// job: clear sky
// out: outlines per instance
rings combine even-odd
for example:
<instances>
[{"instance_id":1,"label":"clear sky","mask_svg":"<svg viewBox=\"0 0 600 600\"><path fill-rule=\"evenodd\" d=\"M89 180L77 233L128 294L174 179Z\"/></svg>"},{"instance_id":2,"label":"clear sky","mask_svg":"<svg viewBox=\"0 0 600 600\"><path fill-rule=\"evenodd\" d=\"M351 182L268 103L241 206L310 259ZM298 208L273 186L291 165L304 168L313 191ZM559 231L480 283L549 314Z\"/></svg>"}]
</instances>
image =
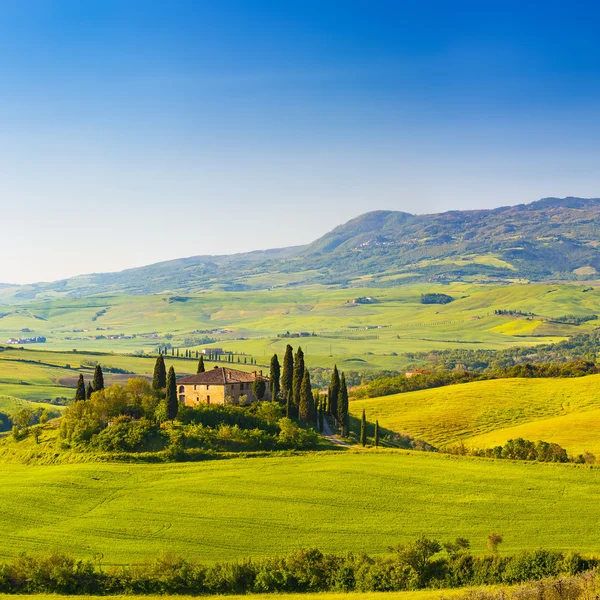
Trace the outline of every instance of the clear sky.
<instances>
[{"instance_id":1,"label":"clear sky","mask_svg":"<svg viewBox=\"0 0 600 600\"><path fill-rule=\"evenodd\" d=\"M1 0L0 7L0 223L2 239L1 281L18 283L57 279L82 273L116 270L183 256L226 253L307 243L344 221L369 210L392 209L419 213L524 203L548 196L600 196L600 9L597 2L507 1L498 2L345 0L190 0Z\"/></svg>"}]
</instances>

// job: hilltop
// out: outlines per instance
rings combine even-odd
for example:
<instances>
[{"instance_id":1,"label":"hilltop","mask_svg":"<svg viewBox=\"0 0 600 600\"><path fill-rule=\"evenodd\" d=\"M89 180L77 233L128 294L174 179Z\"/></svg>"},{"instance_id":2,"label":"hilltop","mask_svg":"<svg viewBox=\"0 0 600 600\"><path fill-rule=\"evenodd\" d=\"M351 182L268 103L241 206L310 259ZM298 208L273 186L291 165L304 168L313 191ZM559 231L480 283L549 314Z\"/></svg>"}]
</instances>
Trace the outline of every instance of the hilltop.
<instances>
[{"instance_id":1,"label":"hilltop","mask_svg":"<svg viewBox=\"0 0 600 600\"><path fill-rule=\"evenodd\" d=\"M600 269L600 199L563 198L547 198L533 203L487 210L452 211L438 214L418 215L394 211L377 211L366 213L339 226L310 245L223 256L198 256L173 260L119 272L84 275L55 282L20 286L0 286L0 297L5 301L20 301L42 297L83 297L107 293L141 294L160 293L189 293L212 289L228 291L254 290L313 284L352 286L370 285L387 286L417 281L474 281L573 280L593 278Z\"/></svg>"}]
</instances>

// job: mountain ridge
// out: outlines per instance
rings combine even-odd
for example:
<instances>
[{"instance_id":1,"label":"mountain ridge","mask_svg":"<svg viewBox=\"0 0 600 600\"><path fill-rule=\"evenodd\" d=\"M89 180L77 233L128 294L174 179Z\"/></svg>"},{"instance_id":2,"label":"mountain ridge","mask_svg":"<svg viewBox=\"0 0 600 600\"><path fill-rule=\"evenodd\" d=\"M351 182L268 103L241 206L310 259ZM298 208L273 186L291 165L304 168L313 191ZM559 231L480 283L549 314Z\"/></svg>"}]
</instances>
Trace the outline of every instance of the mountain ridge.
<instances>
[{"instance_id":1,"label":"mountain ridge","mask_svg":"<svg viewBox=\"0 0 600 600\"><path fill-rule=\"evenodd\" d=\"M189 293L212 289L229 290L262 289L308 284L345 285L392 285L420 279L438 281L469 280L573 280L590 278L600 271L600 198L548 197L531 203L476 210L457 210L422 215L390 210L370 211L341 224L309 244L229 255L201 255L164 261L111 273L93 273L52 282L20 286L0 285L0 297L4 300L24 300L45 297L82 297L110 293L140 294L157 293Z\"/></svg>"}]
</instances>

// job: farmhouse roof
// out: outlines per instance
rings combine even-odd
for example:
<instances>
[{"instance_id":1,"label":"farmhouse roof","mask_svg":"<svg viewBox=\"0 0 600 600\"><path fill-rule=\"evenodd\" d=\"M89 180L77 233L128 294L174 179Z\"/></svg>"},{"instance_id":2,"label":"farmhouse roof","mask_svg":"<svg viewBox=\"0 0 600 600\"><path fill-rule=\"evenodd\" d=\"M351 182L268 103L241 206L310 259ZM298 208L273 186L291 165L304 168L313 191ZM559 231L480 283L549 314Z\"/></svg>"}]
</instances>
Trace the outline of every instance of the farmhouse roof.
<instances>
[{"instance_id":1,"label":"farmhouse roof","mask_svg":"<svg viewBox=\"0 0 600 600\"><path fill-rule=\"evenodd\" d=\"M262 372L249 372L223 367L215 367L215 368L199 374L184 377L177 380L177 384L204 384L223 385L231 383L241 383L252 382L257 378L269 379L262 376Z\"/></svg>"}]
</instances>

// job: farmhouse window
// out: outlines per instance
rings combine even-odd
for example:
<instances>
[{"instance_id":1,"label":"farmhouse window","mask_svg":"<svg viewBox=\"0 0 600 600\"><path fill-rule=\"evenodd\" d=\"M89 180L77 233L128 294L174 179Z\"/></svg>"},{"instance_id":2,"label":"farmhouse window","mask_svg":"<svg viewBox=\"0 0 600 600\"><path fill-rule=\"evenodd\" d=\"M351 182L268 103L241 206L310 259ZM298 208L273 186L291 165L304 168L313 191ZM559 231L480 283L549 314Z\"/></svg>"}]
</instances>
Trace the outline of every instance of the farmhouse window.
<instances>
[{"instance_id":1,"label":"farmhouse window","mask_svg":"<svg viewBox=\"0 0 600 600\"><path fill-rule=\"evenodd\" d=\"M180 386L179 388L179 392L182 393L186 392L185 391L185 387L184 386Z\"/></svg>"},{"instance_id":2,"label":"farmhouse window","mask_svg":"<svg viewBox=\"0 0 600 600\"><path fill-rule=\"evenodd\" d=\"M207 404L210 404L210 395L208 395L207 398Z\"/></svg>"},{"instance_id":3,"label":"farmhouse window","mask_svg":"<svg viewBox=\"0 0 600 600\"><path fill-rule=\"evenodd\" d=\"M208 383L206 386L207 391L208 390L209 390L210 387Z\"/></svg>"}]
</instances>

